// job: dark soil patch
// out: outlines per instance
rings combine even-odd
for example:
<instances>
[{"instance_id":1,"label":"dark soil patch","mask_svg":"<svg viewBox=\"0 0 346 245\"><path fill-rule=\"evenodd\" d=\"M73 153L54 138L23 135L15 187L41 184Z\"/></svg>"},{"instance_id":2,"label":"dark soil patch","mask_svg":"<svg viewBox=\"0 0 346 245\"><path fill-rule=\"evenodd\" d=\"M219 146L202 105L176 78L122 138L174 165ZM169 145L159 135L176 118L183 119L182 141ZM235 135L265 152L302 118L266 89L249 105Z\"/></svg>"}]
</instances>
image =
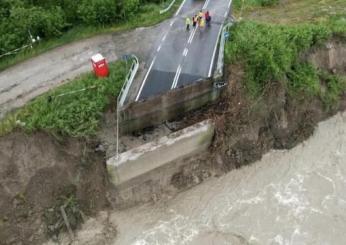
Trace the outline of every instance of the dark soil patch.
<instances>
[{"instance_id":1,"label":"dark soil patch","mask_svg":"<svg viewBox=\"0 0 346 245\"><path fill-rule=\"evenodd\" d=\"M78 207L77 211L66 208L66 212L70 219L72 228L76 228L81 220L79 215L69 215L73 213L91 215L107 206L106 194L107 182L104 156L91 150L95 144L76 139L58 140L50 135L41 132L28 135L22 132L16 132L0 138L0 238L3 244L39 244L46 240L49 233L47 228L50 223L43 217L47 210L53 209L59 203L63 204L62 200L73 197L76 203L73 207ZM65 225L57 224L62 228L58 232L66 230ZM53 222L54 218L49 220Z\"/></svg>"}]
</instances>

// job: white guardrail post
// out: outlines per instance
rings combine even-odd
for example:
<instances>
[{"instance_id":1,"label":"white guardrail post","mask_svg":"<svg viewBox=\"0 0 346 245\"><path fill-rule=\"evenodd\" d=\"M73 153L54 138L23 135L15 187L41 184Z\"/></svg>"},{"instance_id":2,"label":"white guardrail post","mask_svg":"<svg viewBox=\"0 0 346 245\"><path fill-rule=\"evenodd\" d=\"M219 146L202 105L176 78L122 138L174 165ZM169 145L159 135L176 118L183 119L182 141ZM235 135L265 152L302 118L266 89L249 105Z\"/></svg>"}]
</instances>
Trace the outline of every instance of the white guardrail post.
<instances>
[{"instance_id":1,"label":"white guardrail post","mask_svg":"<svg viewBox=\"0 0 346 245\"><path fill-rule=\"evenodd\" d=\"M129 71L127 75L126 76L125 81L119 94L118 99L118 103L119 101L118 108L120 104L120 108L121 107L123 106L130 88L132 84L134 78L138 70L139 66L139 61L137 57L135 55L131 54L130 56L133 62L132 63Z\"/></svg>"},{"instance_id":2,"label":"white guardrail post","mask_svg":"<svg viewBox=\"0 0 346 245\"><path fill-rule=\"evenodd\" d=\"M119 127L120 113L120 109L124 104L128 93L139 67L139 61L136 55L131 54L130 56L132 60L132 63L130 69L125 78L125 81L117 98L117 123L116 128L117 132L116 133L117 137L116 144L116 157L118 160L119 154Z\"/></svg>"},{"instance_id":3,"label":"white guardrail post","mask_svg":"<svg viewBox=\"0 0 346 245\"><path fill-rule=\"evenodd\" d=\"M223 27L223 31L221 33L220 44L219 48L219 52L216 69L213 76L214 80L220 80L223 76L224 58L224 52L226 39L226 35L229 35L228 29L234 24L231 22L229 23L228 23Z\"/></svg>"}]
</instances>

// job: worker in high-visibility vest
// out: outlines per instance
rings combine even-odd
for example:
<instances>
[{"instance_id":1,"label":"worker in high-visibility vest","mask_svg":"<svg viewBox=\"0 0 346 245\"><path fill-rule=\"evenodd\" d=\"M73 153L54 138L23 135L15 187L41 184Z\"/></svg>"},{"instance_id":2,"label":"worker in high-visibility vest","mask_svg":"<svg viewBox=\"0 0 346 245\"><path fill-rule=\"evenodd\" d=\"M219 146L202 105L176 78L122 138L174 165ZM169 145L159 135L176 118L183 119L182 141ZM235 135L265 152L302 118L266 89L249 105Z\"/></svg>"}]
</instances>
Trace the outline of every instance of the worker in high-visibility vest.
<instances>
[{"instance_id":1,"label":"worker in high-visibility vest","mask_svg":"<svg viewBox=\"0 0 346 245\"><path fill-rule=\"evenodd\" d=\"M205 27L205 19L203 18L201 18L200 23L200 27L203 28Z\"/></svg>"},{"instance_id":2,"label":"worker in high-visibility vest","mask_svg":"<svg viewBox=\"0 0 346 245\"><path fill-rule=\"evenodd\" d=\"M189 31L190 30L191 20L188 16L186 19L186 30Z\"/></svg>"},{"instance_id":3,"label":"worker in high-visibility vest","mask_svg":"<svg viewBox=\"0 0 346 245\"><path fill-rule=\"evenodd\" d=\"M204 17L204 14L201 9L198 14L198 23L199 27L202 27L202 21Z\"/></svg>"},{"instance_id":4,"label":"worker in high-visibility vest","mask_svg":"<svg viewBox=\"0 0 346 245\"><path fill-rule=\"evenodd\" d=\"M202 18L204 17L204 14L201 9L198 14L199 17Z\"/></svg>"}]
</instances>

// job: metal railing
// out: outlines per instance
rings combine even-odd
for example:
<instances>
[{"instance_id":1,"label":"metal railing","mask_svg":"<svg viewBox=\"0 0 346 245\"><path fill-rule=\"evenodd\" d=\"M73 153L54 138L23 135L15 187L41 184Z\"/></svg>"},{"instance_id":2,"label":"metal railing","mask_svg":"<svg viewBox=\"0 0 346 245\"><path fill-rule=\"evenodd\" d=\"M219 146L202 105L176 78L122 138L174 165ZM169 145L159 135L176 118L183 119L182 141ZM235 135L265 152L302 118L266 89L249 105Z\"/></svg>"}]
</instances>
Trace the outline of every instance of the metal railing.
<instances>
[{"instance_id":1,"label":"metal railing","mask_svg":"<svg viewBox=\"0 0 346 245\"><path fill-rule=\"evenodd\" d=\"M216 69L213 76L214 80L218 81L219 80L223 77L224 61L224 52L226 39L228 38L229 33L229 29L233 24L233 22L229 22L224 26L222 31L221 34L220 42L218 59L217 62Z\"/></svg>"},{"instance_id":2,"label":"metal railing","mask_svg":"<svg viewBox=\"0 0 346 245\"><path fill-rule=\"evenodd\" d=\"M166 8L162 10L160 10L160 14L166 13L166 12L170 10L171 6L172 7L176 0L172 0L172 1L167 8Z\"/></svg>"},{"instance_id":3,"label":"metal railing","mask_svg":"<svg viewBox=\"0 0 346 245\"><path fill-rule=\"evenodd\" d=\"M118 106L122 107L123 106L130 88L132 84L134 78L138 70L139 66L139 61L137 57L135 55L131 54L130 56L132 60L132 63L128 73L127 74L125 78L125 81L120 92L118 96L118 102L117 106L120 107Z\"/></svg>"},{"instance_id":4,"label":"metal railing","mask_svg":"<svg viewBox=\"0 0 346 245\"><path fill-rule=\"evenodd\" d=\"M139 62L138 57L132 54L128 57L131 57L132 61L132 63L128 73L127 74L125 78L125 81L117 98L117 123L116 128L117 132L116 133L117 137L116 144L116 159L118 159L119 155L119 127L120 113L120 109L124 104L128 93L139 67Z\"/></svg>"}]
</instances>

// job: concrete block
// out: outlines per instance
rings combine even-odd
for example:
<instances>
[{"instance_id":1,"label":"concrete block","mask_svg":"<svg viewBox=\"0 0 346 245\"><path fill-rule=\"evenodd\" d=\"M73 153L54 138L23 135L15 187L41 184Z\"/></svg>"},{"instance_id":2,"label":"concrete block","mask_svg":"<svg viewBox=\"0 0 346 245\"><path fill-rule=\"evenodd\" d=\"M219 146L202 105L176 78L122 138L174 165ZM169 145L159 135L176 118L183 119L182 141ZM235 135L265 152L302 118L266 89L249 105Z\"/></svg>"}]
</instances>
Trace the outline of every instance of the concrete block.
<instances>
[{"instance_id":1,"label":"concrete block","mask_svg":"<svg viewBox=\"0 0 346 245\"><path fill-rule=\"evenodd\" d=\"M115 185L119 185L146 174L155 169L163 166L177 160L185 158L206 150L210 146L214 133L214 124L209 120L207 120L161 138L156 141L148 143L120 154L118 160L116 157L110 158L107 162L107 169L112 181Z\"/></svg>"},{"instance_id":2,"label":"concrete block","mask_svg":"<svg viewBox=\"0 0 346 245\"><path fill-rule=\"evenodd\" d=\"M133 102L124 106L120 112L120 121L119 119L120 127L119 129L122 135L148 127L158 125L168 120L172 120L186 114L190 111L200 108L207 104L215 102L219 97L221 91L219 89L215 89L213 85L214 83L212 79L202 80L190 85L175 89L163 94L151 97L143 101Z\"/></svg>"}]
</instances>

